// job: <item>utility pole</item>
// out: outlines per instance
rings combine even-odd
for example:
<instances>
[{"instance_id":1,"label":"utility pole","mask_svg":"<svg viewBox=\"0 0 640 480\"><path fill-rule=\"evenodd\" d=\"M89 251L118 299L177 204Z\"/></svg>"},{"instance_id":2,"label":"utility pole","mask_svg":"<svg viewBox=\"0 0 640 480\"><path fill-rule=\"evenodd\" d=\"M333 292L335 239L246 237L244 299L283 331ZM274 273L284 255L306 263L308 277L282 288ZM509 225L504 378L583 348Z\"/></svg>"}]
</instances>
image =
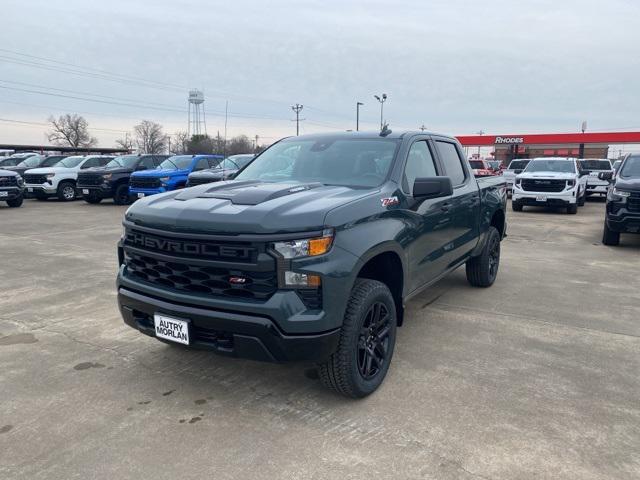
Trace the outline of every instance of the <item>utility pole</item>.
<instances>
[{"instance_id":1,"label":"utility pole","mask_svg":"<svg viewBox=\"0 0 640 480\"><path fill-rule=\"evenodd\" d=\"M423 133L427 128L424 124L424 122L419 128Z\"/></svg>"},{"instance_id":2,"label":"utility pole","mask_svg":"<svg viewBox=\"0 0 640 480\"><path fill-rule=\"evenodd\" d=\"M296 116L296 136L300 135L299 134L299 124L300 120L299 115L303 108L303 105L295 103L297 104L295 106L291 106L291 109L295 112Z\"/></svg>"},{"instance_id":3,"label":"utility pole","mask_svg":"<svg viewBox=\"0 0 640 480\"><path fill-rule=\"evenodd\" d=\"M481 129L481 130L476 133L481 136L485 133L482 129ZM482 147L478 146L478 150L477 155L478 155L478 159L480 159L480 148Z\"/></svg>"},{"instance_id":4,"label":"utility pole","mask_svg":"<svg viewBox=\"0 0 640 480\"><path fill-rule=\"evenodd\" d=\"M258 147L259 136L257 135L255 135L254 152L254 154L257 149Z\"/></svg>"},{"instance_id":5,"label":"utility pole","mask_svg":"<svg viewBox=\"0 0 640 480\"><path fill-rule=\"evenodd\" d=\"M356 131L359 131L359 108L365 104L363 103L358 101L356 105Z\"/></svg>"},{"instance_id":6,"label":"utility pole","mask_svg":"<svg viewBox=\"0 0 640 480\"><path fill-rule=\"evenodd\" d=\"M226 159L226 152L227 132L228 112L228 101L226 101L225 106L225 115L224 134L223 155Z\"/></svg>"},{"instance_id":7,"label":"utility pole","mask_svg":"<svg viewBox=\"0 0 640 480\"><path fill-rule=\"evenodd\" d=\"M380 117L380 130L382 131L384 125L383 118L383 107L384 103L387 99L387 94L383 93L381 97L377 95L374 95L374 98L379 102L381 106Z\"/></svg>"},{"instance_id":8,"label":"utility pole","mask_svg":"<svg viewBox=\"0 0 640 480\"><path fill-rule=\"evenodd\" d=\"M171 154L171 135L169 134L165 137L167 137L168 145L168 153Z\"/></svg>"}]
</instances>

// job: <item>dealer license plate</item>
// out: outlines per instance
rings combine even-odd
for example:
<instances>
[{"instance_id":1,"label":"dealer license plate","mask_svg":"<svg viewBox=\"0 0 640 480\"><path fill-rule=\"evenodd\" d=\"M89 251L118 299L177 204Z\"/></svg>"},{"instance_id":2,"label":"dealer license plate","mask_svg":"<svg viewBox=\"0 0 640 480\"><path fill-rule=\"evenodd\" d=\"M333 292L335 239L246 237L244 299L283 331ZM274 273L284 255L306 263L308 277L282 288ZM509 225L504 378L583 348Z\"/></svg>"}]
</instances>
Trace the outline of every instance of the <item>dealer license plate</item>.
<instances>
[{"instance_id":1,"label":"dealer license plate","mask_svg":"<svg viewBox=\"0 0 640 480\"><path fill-rule=\"evenodd\" d=\"M89 193L89 189L82 189L82 193L85 195L88 195Z\"/></svg>"},{"instance_id":2,"label":"dealer license plate","mask_svg":"<svg viewBox=\"0 0 640 480\"><path fill-rule=\"evenodd\" d=\"M537 197L536 195L536 201L539 202L546 202L547 200L547 196L542 195L538 195Z\"/></svg>"},{"instance_id":3,"label":"dealer license plate","mask_svg":"<svg viewBox=\"0 0 640 480\"><path fill-rule=\"evenodd\" d=\"M154 314L155 333L157 337L171 341L188 345L190 344L189 335L189 325L187 321L177 319L158 314Z\"/></svg>"},{"instance_id":4,"label":"dealer license plate","mask_svg":"<svg viewBox=\"0 0 640 480\"><path fill-rule=\"evenodd\" d=\"M0 191L0 197L8 197L8 192L4 191Z\"/></svg>"},{"instance_id":5,"label":"dealer license plate","mask_svg":"<svg viewBox=\"0 0 640 480\"><path fill-rule=\"evenodd\" d=\"M137 198L141 198L145 197L145 194L143 193L137 193Z\"/></svg>"}]
</instances>

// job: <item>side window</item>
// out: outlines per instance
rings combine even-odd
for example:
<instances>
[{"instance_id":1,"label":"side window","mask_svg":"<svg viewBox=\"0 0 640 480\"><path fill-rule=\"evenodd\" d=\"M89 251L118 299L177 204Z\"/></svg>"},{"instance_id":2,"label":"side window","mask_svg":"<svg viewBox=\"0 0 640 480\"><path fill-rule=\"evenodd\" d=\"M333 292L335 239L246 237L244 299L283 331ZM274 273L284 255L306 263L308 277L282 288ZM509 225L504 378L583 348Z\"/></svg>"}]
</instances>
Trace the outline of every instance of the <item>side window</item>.
<instances>
[{"instance_id":1,"label":"side window","mask_svg":"<svg viewBox=\"0 0 640 480\"><path fill-rule=\"evenodd\" d=\"M154 169L161 162L156 160L156 157L152 157L148 156L150 157L145 157L141 160L140 165L142 167L146 170Z\"/></svg>"},{"instance_id":2,"label":"side window","mask_svg":"<svg viewBox=\"0 0 640 480\"><path fill-rule=\"evenodd\" d=\"M110 162L112 159L113 161L113 157L103 157L99 159L99 164L100 166L104 166Z\"/></svg>"},{"instance_id":3,"label":"side window","mask_svg":"<svg viewBox=\"0 0 640 480\"><path fill-rule=\"evenodd\" d=\"M98 159L96 158L90 158L92 159L88 159L81 167L81 169L96 167L98 166Z\"/></svg>"},{"instance_id":4,"label":"side window","mask_svg":"<svg viewBox=\"0 0 640 480\"><path fill-rule=\"evenodd\" d=\"M218 165L221 161L221 159L217 158L208 158L207 160L208 164L207 168L214 168L218 166Z\"/></svg>"},{"instance_id":5,"label":"side window","mask_svg":"<svg viewBox=\"0 0 640 480\"><path fill-rule=\"evenodd\" d=\"M433 177L438 175L435 166L434 160L428 145L426 141L419 141L410 146L403 179L403 189L407 192L411 192L416 178Z\"/></svg>"},{"instance_id":6,"label":"side window","mask_svg":"<svg viewBox=\"0 0 640 480\"><path fill-rule=\"evenodd\" d=\"M443 141L436 141L437 146L440 157L444 166L446 175L450 177L453 187L464 183L466 177L464 169L462 165L462 160L458 152L456 145L452 143Z\"/></svg>"},{"instance_id":7,"label":"side window","mask_svg":"<svg viewBox=\"0 0 640 480\"><path fill-rule=\"evenodd\" d=\"M197 163L195 169L194 167L194 171L198 171L203 170L209 168L209 165L207 159L199 159Z\"/></svg>"}]
</instances>

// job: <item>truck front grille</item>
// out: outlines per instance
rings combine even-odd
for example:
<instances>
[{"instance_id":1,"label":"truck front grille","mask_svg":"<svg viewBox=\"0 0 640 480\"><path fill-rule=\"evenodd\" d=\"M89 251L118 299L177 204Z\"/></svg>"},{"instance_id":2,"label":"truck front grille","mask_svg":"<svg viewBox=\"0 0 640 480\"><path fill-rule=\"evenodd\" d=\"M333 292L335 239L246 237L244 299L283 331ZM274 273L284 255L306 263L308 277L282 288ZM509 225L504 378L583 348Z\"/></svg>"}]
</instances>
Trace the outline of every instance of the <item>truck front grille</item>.
<instances>
[{"instance_id":1,"label":"truck front grille","mask_svg":"<svg viewBox=\"0 0 640 480\"><path fill-rule=\"evenodd\" d=\"M632 193L630 197L628 197L627 202L627 209L631 212L640 212L640 193Z\"/></svg>"},{"instance_id":2,"label":"truck front grille","mask_svg":"<svg viewBox=\"0 0 640 480\"><path fill-rule=\"evenodd\" d=\"M99 174L82 173L78 175L78 186L100 186L103 182L103 177Z\"/></svg>"},{"instance_id":3,"label":"truck front grille","mask_svg":"<svg viewBox=\"0 0 640 480\"><path fill-rule=\"evenodd\" d=\"M537 192L562 192L566 188L567 182L564 180L559 180L529 179L522 179L521 184L522 190L526 191Z\"/></svg>"},{"instance_id":4,"label":"truck front grille","mask_svg":"<svg viewBox=\"0 0 640 480\"><path fill-rule=\"evenodd\" d=\"M46 175L42 174L25 174L24 176L24 180L26 184L41 184L46 183L47 179Z\"/></svg>"},{"instance_id":5,"label":"truck front grille","mask_svg":"<svg viewBox=\"0 0 640 480\"><path fill-rule=\"evenodd\" d=\"M150 189L159 188L161 185L159 178L145 177L132 177L130 180L130 187L133 188Z\"/></svg>"},{"instance_id":6,"label":"truck front grille","mask_svg":"<svg viewBox=\"0 0 640 480\"><path fill-rule=\"evenodd\" d=\"M15 176L1 176L0 179L0 187L18 186L17 185L17 177Z\"/></svg>"},{"instance_id":7,"label":"truck front grille","mask_svg":"<svg viewBox=\"0 0 640 480\"><path fill-rule=\"evenodd\" d=\"M263 300L268 299L277 289L277 277L275 269L271 271L252 271L231 269L209 266L196 265L183 260L167 261L125 250L125 264L129 274L151 284L179 291L192 293Z\"/></svg>"}]
</instances>

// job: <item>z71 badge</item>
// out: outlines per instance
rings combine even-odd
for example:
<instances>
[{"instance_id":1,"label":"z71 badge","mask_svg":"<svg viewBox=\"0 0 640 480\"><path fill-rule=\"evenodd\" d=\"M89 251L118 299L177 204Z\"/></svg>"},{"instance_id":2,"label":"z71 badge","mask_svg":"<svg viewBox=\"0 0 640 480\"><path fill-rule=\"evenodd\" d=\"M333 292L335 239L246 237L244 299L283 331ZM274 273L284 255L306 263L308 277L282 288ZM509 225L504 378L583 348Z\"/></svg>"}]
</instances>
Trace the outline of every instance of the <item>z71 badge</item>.
<instances>
[{"instance_id":1,"label":"z71 badge","mask_svg":"<svg viewBox=\"0 0 640 480\"><path fill-rule=\"evenodd\" d=\"M395 196L392 197L382 198L381 201L383 207L386 207L395 205L399 204L399 199Z\"/></svg>"}]
</instances>

